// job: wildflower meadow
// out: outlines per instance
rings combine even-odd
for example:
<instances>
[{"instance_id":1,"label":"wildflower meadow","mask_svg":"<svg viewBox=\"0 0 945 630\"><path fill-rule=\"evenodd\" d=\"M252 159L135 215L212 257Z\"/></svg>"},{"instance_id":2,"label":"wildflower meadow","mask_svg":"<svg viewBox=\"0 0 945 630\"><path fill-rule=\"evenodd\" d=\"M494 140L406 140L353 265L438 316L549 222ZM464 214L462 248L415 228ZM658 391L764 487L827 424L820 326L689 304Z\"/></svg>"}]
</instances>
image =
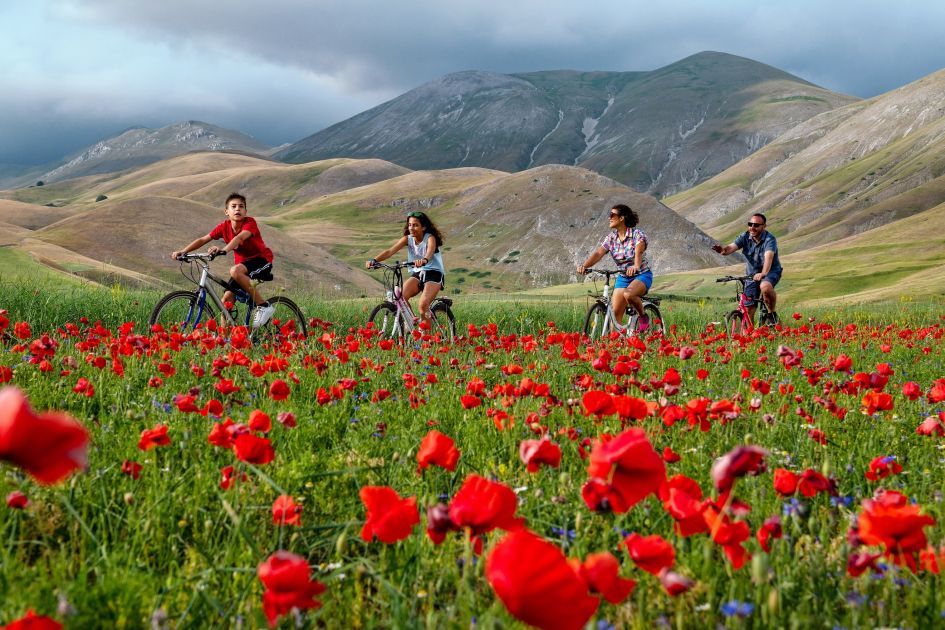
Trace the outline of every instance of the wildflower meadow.
<instances>
[{"instance_id":1,"label":"wildflower meadow","mask_svg":"<svg viewBox=\"0 0 945 630\"><path fill-rule=\"evenodd\" d=\"M707 308L663 302L669 333L590 340L579 331L584 305L457 302L458 335L450 341L419 330L403 342L380 338L365 322L367 303L308 304L309 336L283 321L279 338L260 345L214 322L190 331L146 327L152 296L143 292L41 303L44 297L19 286L0 307L0 494L0 622L8 628L121 627L557 628L941 626L945 602L941 572L945 566L943 313L936 306L783 311L781 324L730 338Z\"/></svg>"}]
</instances>

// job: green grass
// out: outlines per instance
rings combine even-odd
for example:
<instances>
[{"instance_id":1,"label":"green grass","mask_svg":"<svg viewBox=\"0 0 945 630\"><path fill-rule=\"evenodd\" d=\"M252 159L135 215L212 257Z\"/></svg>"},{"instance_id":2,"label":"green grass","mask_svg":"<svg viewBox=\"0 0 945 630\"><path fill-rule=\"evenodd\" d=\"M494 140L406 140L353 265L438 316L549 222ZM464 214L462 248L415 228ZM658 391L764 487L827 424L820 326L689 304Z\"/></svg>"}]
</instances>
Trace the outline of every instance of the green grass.
<instances>
[{"instance_id":1,"label":"green grass","mask_svg":"<svg viewBox=\"0 0 945 630\"><path fill-rule=\"evenodd\" d=\"M465 296L453 303L460 328L496 326L496 332L446 346L412 343L401 352L370 347L361 327L377 297L331 302L295 295L308 316L333 322L327 344L315 338L296 346L242 348L251 362L284 357L287 370L253 377L248 367L220 367L242 390L225 396L215 390L212 369L235 351L226 341L168 345L155 335L126 346L116 329L125 321L135 322L134 334L148 335L142 324L159 293L2 279L9 322L30 322L33 340L46 331L59 342L49 373L23 360L27 350L6 337L0 364L13 367L13 383L27 392L35 409L59 409L79 419L92 433L88 470L56 487L41 487L9 464L1 464L0 494L21 489L32 502L25 511L0 508L0 623L9 623L31 608L77 627L145 627L164 616L172 627L265 626L256 566L276 549L287 549L308 559L314 577L327 585L322 609L299 616L300 627L518 627L485 579L486 557L503 533L487 533L484 554L477 562L459 534L434 547L418 527L403 541L389 545L358 538L366 514L357 492L366 485L385 485L416 499L421 509L453 496L471 472L494 478L518 491L518 511L531 530L557 543L571 559L609 550L619 559L621 575L638 581L635 592L621 605L602 604L593 620L628 627L934 627L945 604L940 576L892 568L879 578L847 576L847 528L861 512L860 502L881 487L903 491L941 524L944 520L940 441L915 435L915 426L942 406L901 396L901 384L911 379L926 391L943 372L941 303L902 303L860 307L802 309L799 321L783 310L784 328L727 343L705 328L724 309L722 299L664 300L661 309L676 335L661 343L657 338L592 345L572 336L581 359L563 359L564 341L542 342L551 333L578 329L588 302L585 286L517 294ZM708 433L647 418L639 423L658 452L668 446L683 457L668 474L686 474L713 496L709 471L717 457L746 442L768 448L768 468L814 469L837 478L840 501L822 494L793 504L773 492L771 471L738 480L735 495L753 508L745 519L753 533L768 516L781 515L785 534L766 555L752 537L744 544L755 558L737 571L705 534L682 539L656 497L647 498L625 514L592 513L579 497L588 469L577 450L581 439L623 430L614 415L598 420L582 415L577 378L586 374L595 389L617 389L659 405L662 398L681 405L700 397L735 400L742 410L730 423L713 420ZM217 397L235 422L245 422L252 408L272 416L276 461L264 466L241 465L230 451L206 443L214 419L176 410L172 397L195 390L200 405ZM675 548L675 570L696 580L690 593L669 598L654 577L636 568L621 542L630 531L662 535ZM888 362L895 409L870 416L860 412L862 393L824 392L828 382L840 386L852 377L829 369L840 352L851 356L856 371L870 372ZM528 474L517 456L520 440L538 437L524 423L532 412L563 451L561 467ZM433 427L452 437L462 453L455 473L433 467L418 476L415 457L420 440ZM279 494L290 494L304 506L300 528L273 526L269 507ZM604 353L640 363L633 379L595 370L590 361ZM457 402L474 376L503 391L467 411ZM905 472L877 483L863 478L872 457L895 455ZM141 430L167 423L172 444L143 453L135 447ZM325 407L316 402L318 389L335 386L351 378L355 389ZM220 468L235 464L249 479L232 490L219 489ZM551 398L513 395L525 376L549 387ZM801 366L788 370L776 358L779 344L804 352ZM755 606L745 620L724 617L722 606L733 599ZM672 367L683 381L678 395L651 384ZM286 401L272 401L267 390L276 377L287 380L292 392ZM498 431L485 409L503 410L516 418L511 430ZM810 440L801 409L830 439L826 447ZM827 411L816 399L829 398L850 411L842 421ZM274 421L279 411L294 411L300 426L289 430ZM144 465L137 482L119 471L126 458ZM91 398L72 391L79 377L89 378L97 390ZM771 381L772 392L763 398L750 389L751 377ZM407 391L405 372L438 380ZM945 541L939 525L925 529L933 545ZM56 612L60 596L75 610L70 617ZM369 400L382 387L394 395L379 404ZM114 375L108 362L118 356L125 376ZM679 359L681 345L696 350L692 360ZM79 324L79 337L64 332L66 322ZM505 375L502 367L522 365L523 374ZM148 387L148 380L161 374L163 387ZM98 319L112 335L90 328ZM757 412L748 407L753 397L762 398ZM808 378L821 367L827 368L812 384ZM412 408L409 393L424 399ZM290 614L280 627L295 627ZM162 375L162 363L177 372Z\"/></svg>"}]
</instances>

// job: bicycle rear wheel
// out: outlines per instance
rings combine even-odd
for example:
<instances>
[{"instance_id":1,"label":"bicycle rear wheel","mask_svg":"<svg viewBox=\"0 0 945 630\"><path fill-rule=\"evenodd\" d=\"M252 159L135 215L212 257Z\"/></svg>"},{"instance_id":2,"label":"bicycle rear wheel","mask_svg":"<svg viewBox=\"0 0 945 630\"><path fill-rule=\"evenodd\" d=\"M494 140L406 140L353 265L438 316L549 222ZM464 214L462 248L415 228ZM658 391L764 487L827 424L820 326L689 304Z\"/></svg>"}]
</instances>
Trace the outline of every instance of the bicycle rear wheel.
<instances>
[{"instance_id":1,"label":"bicycle rear wheel","mask_svg":"<svg viewBox=\"0 0 945 630\"><path fill-rule=\"evenodd\" d=\"M456 329L455 318L449 306L442 302L437 302L432 305L431 311L433 316L433 332L434 336L438 336L442 342L452 342L456 333Z\"/></svg>"},{"instance_id":2,"label":"bicycle rear wheel","mask_svg":"<svg viewBox=\"0 0 945 630\"><path fill-rule=\"evenodd\" d=\"M304 339L307 335L307 326L305 317L300 308L290 299L284 296L274 296L268 300L275 310L269 322L251 331L251 337L255 340L271 340L279 342L286 339Z\"/></svg>"},{"instance_id":3,"label":"bicycle rear wheel","mask_svg":"<svg viewBox=\"0 0 945 630\"><path fill-rule=\"evenodd\" d=\"M741 311L737 310L733 310L725 316L725 328L727 336L732 337L739 335L744 335L750 333L752 328L750 324L745 319Z\"/></svg>"},{"instance_id":4,"label":"bicycle rear wheel","mask_svg":"<svg viewBox=\"0 0 945 630\"><path fill-rule=\"evenodd\" d=\"M659 309L656 305L651 302L644 302L643 309L645 314L649 319L648 329L641 332L650 333L659 333L665 335L666 333L666 326ZM639 329L639 321L637 325Z\"/></svg>"},{"instance_id":5,"label":"bicycle rear wheel","mask_svg":"<svg viewBox=\"0 0 945 630\"><path fill-rule=\"evenodd\" d=\"M588 311L584 323L583 332L593 339L602 337L609 332L609 323L607 315L607 306L601 302L595 302Z\"/></svg>"},{"instance_id":6,"label":"bicycle rear wheel","mask_svg":"<svg viewBox=\"0 0 945 630\"><path fill-rule=\"evenodd\" d=\"M209 301L199 299L199 291L185 291L181 290L172 292L161 298L150 314L148 322L150 328L160 325L164 331L185 333L194 330L199 324L205 324L216 317L215 310Z\"/></svg>"},{"instance_id":7,"label":"bicycle rear wheel","mask_svg":"<svg viewBox=\"0 0 945 630\"><path fill-rule=\"evenodd\" d=\"M373 324L373 328L377 331L380 338L385 339L395 339L399 341L403 339L404 331L403 327L398 320L397 308L392 302L382 302L373 309L369 317L368 322Z\"/></svg>"}]
</instances>

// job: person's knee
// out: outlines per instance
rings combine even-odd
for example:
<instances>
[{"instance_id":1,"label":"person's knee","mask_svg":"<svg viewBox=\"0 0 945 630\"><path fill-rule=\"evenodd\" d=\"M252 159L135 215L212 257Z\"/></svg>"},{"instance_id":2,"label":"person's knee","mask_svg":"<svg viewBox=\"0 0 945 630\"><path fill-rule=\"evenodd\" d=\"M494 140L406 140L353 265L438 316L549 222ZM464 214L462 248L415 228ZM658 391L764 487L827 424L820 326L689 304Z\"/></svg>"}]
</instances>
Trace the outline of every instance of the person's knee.
<instances>
[{"instance_id":1,"label":"person's knee","mask_svg":"<svg viewBox=\"0 0 945 630\"><path fill-rule=\"evenodd\" d=\"M245 266L241 264L233 265L230 269L230 275L234 278L238 278L246 275L247 271Z\"/></svg>"}]
</instances>

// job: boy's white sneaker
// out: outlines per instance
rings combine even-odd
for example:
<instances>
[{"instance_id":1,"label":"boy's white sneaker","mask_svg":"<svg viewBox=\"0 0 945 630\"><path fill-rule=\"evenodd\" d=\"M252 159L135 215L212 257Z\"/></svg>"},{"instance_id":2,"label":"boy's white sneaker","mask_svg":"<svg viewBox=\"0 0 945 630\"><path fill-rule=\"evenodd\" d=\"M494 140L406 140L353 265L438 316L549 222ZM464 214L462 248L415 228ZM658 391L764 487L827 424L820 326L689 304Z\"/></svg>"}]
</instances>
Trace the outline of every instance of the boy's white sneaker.
<instances>
[{"instance_id":1,"label":"boy's white sneaker","mask_svg":"<svg viewBox=\"0 0 945 630\"><path fill-rule=\"evenodd\" d=\"M270 304L265 306L257 306L253 318L253 328L258 328L268 323L271 319L276 308Z\"/></svg>"}]
</instances>

